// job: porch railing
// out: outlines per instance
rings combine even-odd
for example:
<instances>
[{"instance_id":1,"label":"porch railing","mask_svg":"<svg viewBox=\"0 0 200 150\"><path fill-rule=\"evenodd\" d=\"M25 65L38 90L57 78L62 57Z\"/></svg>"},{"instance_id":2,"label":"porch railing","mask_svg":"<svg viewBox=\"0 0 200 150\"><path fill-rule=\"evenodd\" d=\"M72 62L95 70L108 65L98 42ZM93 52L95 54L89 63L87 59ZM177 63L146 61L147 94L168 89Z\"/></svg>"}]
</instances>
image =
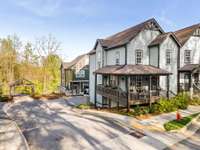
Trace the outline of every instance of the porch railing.
<instances>
[{"instance_id":1,"label":"porch railing","mask_svg":"<svg viewBox=\"0 0 200 150\"><path fill-rule=\"evenodd\" d=\"M121 103L126 104L127 100L127 92L122 91L120 88L118 88L106 87L102 85L98 85L97 88L97 93L111 100L117 101ZM150 93L148 91L138 92L131 92L130 90L129 95L129 100L130 104L142 104L149 103L150 101ZM158 98L159 99L160 94L159 90L152 90L151 93L151 102L155 102Z\"/></svg>"},{"instance_id":2,"label":"porch railing","mask_svg":"<svg viewBox=\"0 0 200 150\"><path fill-rule=\"evenodd\" d=\"M116 101L119 99L121 99L126 100L127 98L127 93L118 88L107 87L100 85L98 85L97 88L97 93L103 96Z\"/></svg>"}]
</instances>

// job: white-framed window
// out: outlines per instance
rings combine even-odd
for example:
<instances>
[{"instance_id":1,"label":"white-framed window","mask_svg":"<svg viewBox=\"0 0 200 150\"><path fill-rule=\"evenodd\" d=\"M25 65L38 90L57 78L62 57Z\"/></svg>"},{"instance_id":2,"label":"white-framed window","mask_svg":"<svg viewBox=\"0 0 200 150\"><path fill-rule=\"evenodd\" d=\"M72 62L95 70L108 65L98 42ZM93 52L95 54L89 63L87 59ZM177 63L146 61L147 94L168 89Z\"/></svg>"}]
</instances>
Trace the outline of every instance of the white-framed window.
<instances>
[{"instance_id":1,"label":"white-framed window","mask_svg":"<svg viewBox=\"0 0 200 150\"><path fill-rule=\"evenodd\" d=\"M190 64L191 62L191 50L185 50L184 53L184 61L186 64Z\"/></svg>"},{"instance_id":2,"label":"white-framed window","mask_svg":"<svg viewBox=\"0 0 200 150\"><path fill-rule=\"evenodd\" d=\"M141 90L142 88L142 83L143 79L142 81L142 76L137 76L136 79L136 88L137 90Z\"/></svg>"},{"instance_id":3,"label":"white-framed window","mask_svg":"<svg viewBox=\"0 0 200 150\"><path fill-rule=\"evenodd\" d=\"M115 76L111 75L110 78L111 86L113 87L117 87L117 83L118 81L117 76Z\"/></svg>"},{"instance_id":4,"label":"white-framed window","mask_svg":"<svg viewBox=\"0 0 200 150\"><path fill-rule=\"evenodd\" d=\"M119 65L120 63L120 52L118 50L115 54L115 61L116 65Z\"/></svg>"},{"instance_id":5,"label":"white-framed window","mask_svg":"<svg viewBox=\"0 0 200 150\"><path fill-rule=\"evenodd\" d=\"M166 49L166 63L167 65L171 64L172 58L172 51L168 49L167 51Z\"/></svg>"},{"instance_id":6,"label":"white-framed window","mask_svg":"<svg viewBox=\"0 0 200 150\"><path fill-rule=\"evenodd\" d=\"M85 70L80 70L76 75L77 78L84 78L85 76Z\"/></svg>"},{"instance_id":7,"label":"white-framed window","mask_svg":"<svg viewBox=\"0 0 200 150\"><path fill-rule=\"evenodd\" d=\"M136 64L142 64L143 52L142 50L136 50L136 56L135 54L136 58L135 57L136 60Z\"/></svg>"}]
</instances>

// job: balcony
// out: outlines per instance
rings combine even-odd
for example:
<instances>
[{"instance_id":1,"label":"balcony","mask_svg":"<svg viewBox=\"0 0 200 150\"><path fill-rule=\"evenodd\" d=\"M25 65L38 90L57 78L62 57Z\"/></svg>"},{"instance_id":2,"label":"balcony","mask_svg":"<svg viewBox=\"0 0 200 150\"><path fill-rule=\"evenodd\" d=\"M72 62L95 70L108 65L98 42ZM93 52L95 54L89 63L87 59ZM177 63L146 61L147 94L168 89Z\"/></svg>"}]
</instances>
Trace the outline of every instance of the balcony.
<instances>
[{"instance_id":1,"label":"balcony","mask_svg":"<svg viewBox=\"0 0 200 150\"><path fill-rule=\"evenodd\" d=\"M105 98L109 99L109 100L118 102L119 103L126 106L127 104L127 100L128 100L130 105L147 104L151 102L156 102L160 98L158 89L150 92L152 93L147 92L149 91L145 91L137 92L129 91L129 95L127 95L127 92L123 91L119 88L108 87L100 85L98 85L97 88L97 94L101 95ZM150 95L151 94L151 99L149 99Z\"/></svg>"}]
</instances>

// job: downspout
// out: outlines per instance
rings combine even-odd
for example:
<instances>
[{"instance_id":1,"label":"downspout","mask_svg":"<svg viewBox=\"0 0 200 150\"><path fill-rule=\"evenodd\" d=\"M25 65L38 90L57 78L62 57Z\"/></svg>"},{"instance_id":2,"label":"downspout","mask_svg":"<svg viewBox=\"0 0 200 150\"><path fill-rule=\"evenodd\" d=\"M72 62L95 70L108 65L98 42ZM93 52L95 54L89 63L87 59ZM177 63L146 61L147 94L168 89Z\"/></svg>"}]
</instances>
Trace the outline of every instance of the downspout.
<instances>
[{"instance_id":1,"label":"downspout","mask_svg":"<svg viewBox=\"0 0 200 150\"><path fill-rule=\"evenodd\" d=\"M177 93L181 92L180 91L180 74L179 70L180 66L180 45L178 49L177 60Z\"/></svg>"},{"instance_id":2,"label":"downspout","mask_svg":"<svg viewBox=\"0 0 200 150\"><path fill-rule=\"evenodd\" d=\"M160 45L158 43L158 68L160 68Z\"/></svg>"},{"instance_id":3,"label":"downspout","mask_svg":"<svg viewBox=\"0 0 200 150\"><path fill-rule=\"evenodd\" d=\"M128 57L127 52L127 44L124 45L125 51L125 65L127 65L127 55Z\"/></svg>"}]
</instances>

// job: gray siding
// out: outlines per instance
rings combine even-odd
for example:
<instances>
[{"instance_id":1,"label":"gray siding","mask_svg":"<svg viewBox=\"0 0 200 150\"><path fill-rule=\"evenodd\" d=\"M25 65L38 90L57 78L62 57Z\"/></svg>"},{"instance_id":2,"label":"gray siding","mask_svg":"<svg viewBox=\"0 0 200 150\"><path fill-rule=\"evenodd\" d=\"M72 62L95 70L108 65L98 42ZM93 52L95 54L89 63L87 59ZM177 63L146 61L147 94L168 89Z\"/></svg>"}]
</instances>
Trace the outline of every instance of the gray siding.
<instances>
[{"instance_id":1,"label":"gray siding","mask_svg":"<svg viewBox=\"0 0 200 150\"><path fill-rule=\"evenodd\" d=\"M168 37L160 46L160 68L161 68L168 71L169 72L174 74L170 76L170 90L174 92L175 93L177 93L177 60L178 50L179 48L176 42L170 37ZM171 64L166 64L166 52L167 50L171 50ZM160 86L164 89L166 89L166 77L160 77Z\"/></svg>"},{"instance_id":2,"label":"gray siding","mask_svg":"<svg viewBox=\"0 0 200 150\"><path fill-rule=\"evenodd\" d=\"M149 65L149 50L148 46L160 33L159 31L145 30L141 32L140 32L138 36L131 41L127 46L127 57L128 55L127 62L129 64L135 64L136 60L135 62L135 53L137 49L143 50L143 64L148 65Z\"/></svg>"},{"instance_id":3,"label":"gray siding","mask_svg":"<svg viewBox=\"0 0 200 150\"><path fill-rule=\"evenodd\" d=\"M157 67L160 65L158 65L159 61L158 62L159 55L158 57L159 53L158 50L158 46L152 46L154 47L150 47L149 50L149 55L150 59L149 57L150 61L150 63L149 61L150 65Z\"/></svg>"},{"instance_id":4,"label":"gray siding","mask_svg":"<svg viewBox=\"0 0 200 150\"><path fill-rule=\"evenodd\" d=\"M89 57L89 88L90 92L89 90L90 98L90 102L94 103L94 93L95 85L94 80L95 82L95 77L93 73L96 69L96 63L94 62L96 62L95 58L95 54L91 55Z\"/></svg>"}]
</instances>

